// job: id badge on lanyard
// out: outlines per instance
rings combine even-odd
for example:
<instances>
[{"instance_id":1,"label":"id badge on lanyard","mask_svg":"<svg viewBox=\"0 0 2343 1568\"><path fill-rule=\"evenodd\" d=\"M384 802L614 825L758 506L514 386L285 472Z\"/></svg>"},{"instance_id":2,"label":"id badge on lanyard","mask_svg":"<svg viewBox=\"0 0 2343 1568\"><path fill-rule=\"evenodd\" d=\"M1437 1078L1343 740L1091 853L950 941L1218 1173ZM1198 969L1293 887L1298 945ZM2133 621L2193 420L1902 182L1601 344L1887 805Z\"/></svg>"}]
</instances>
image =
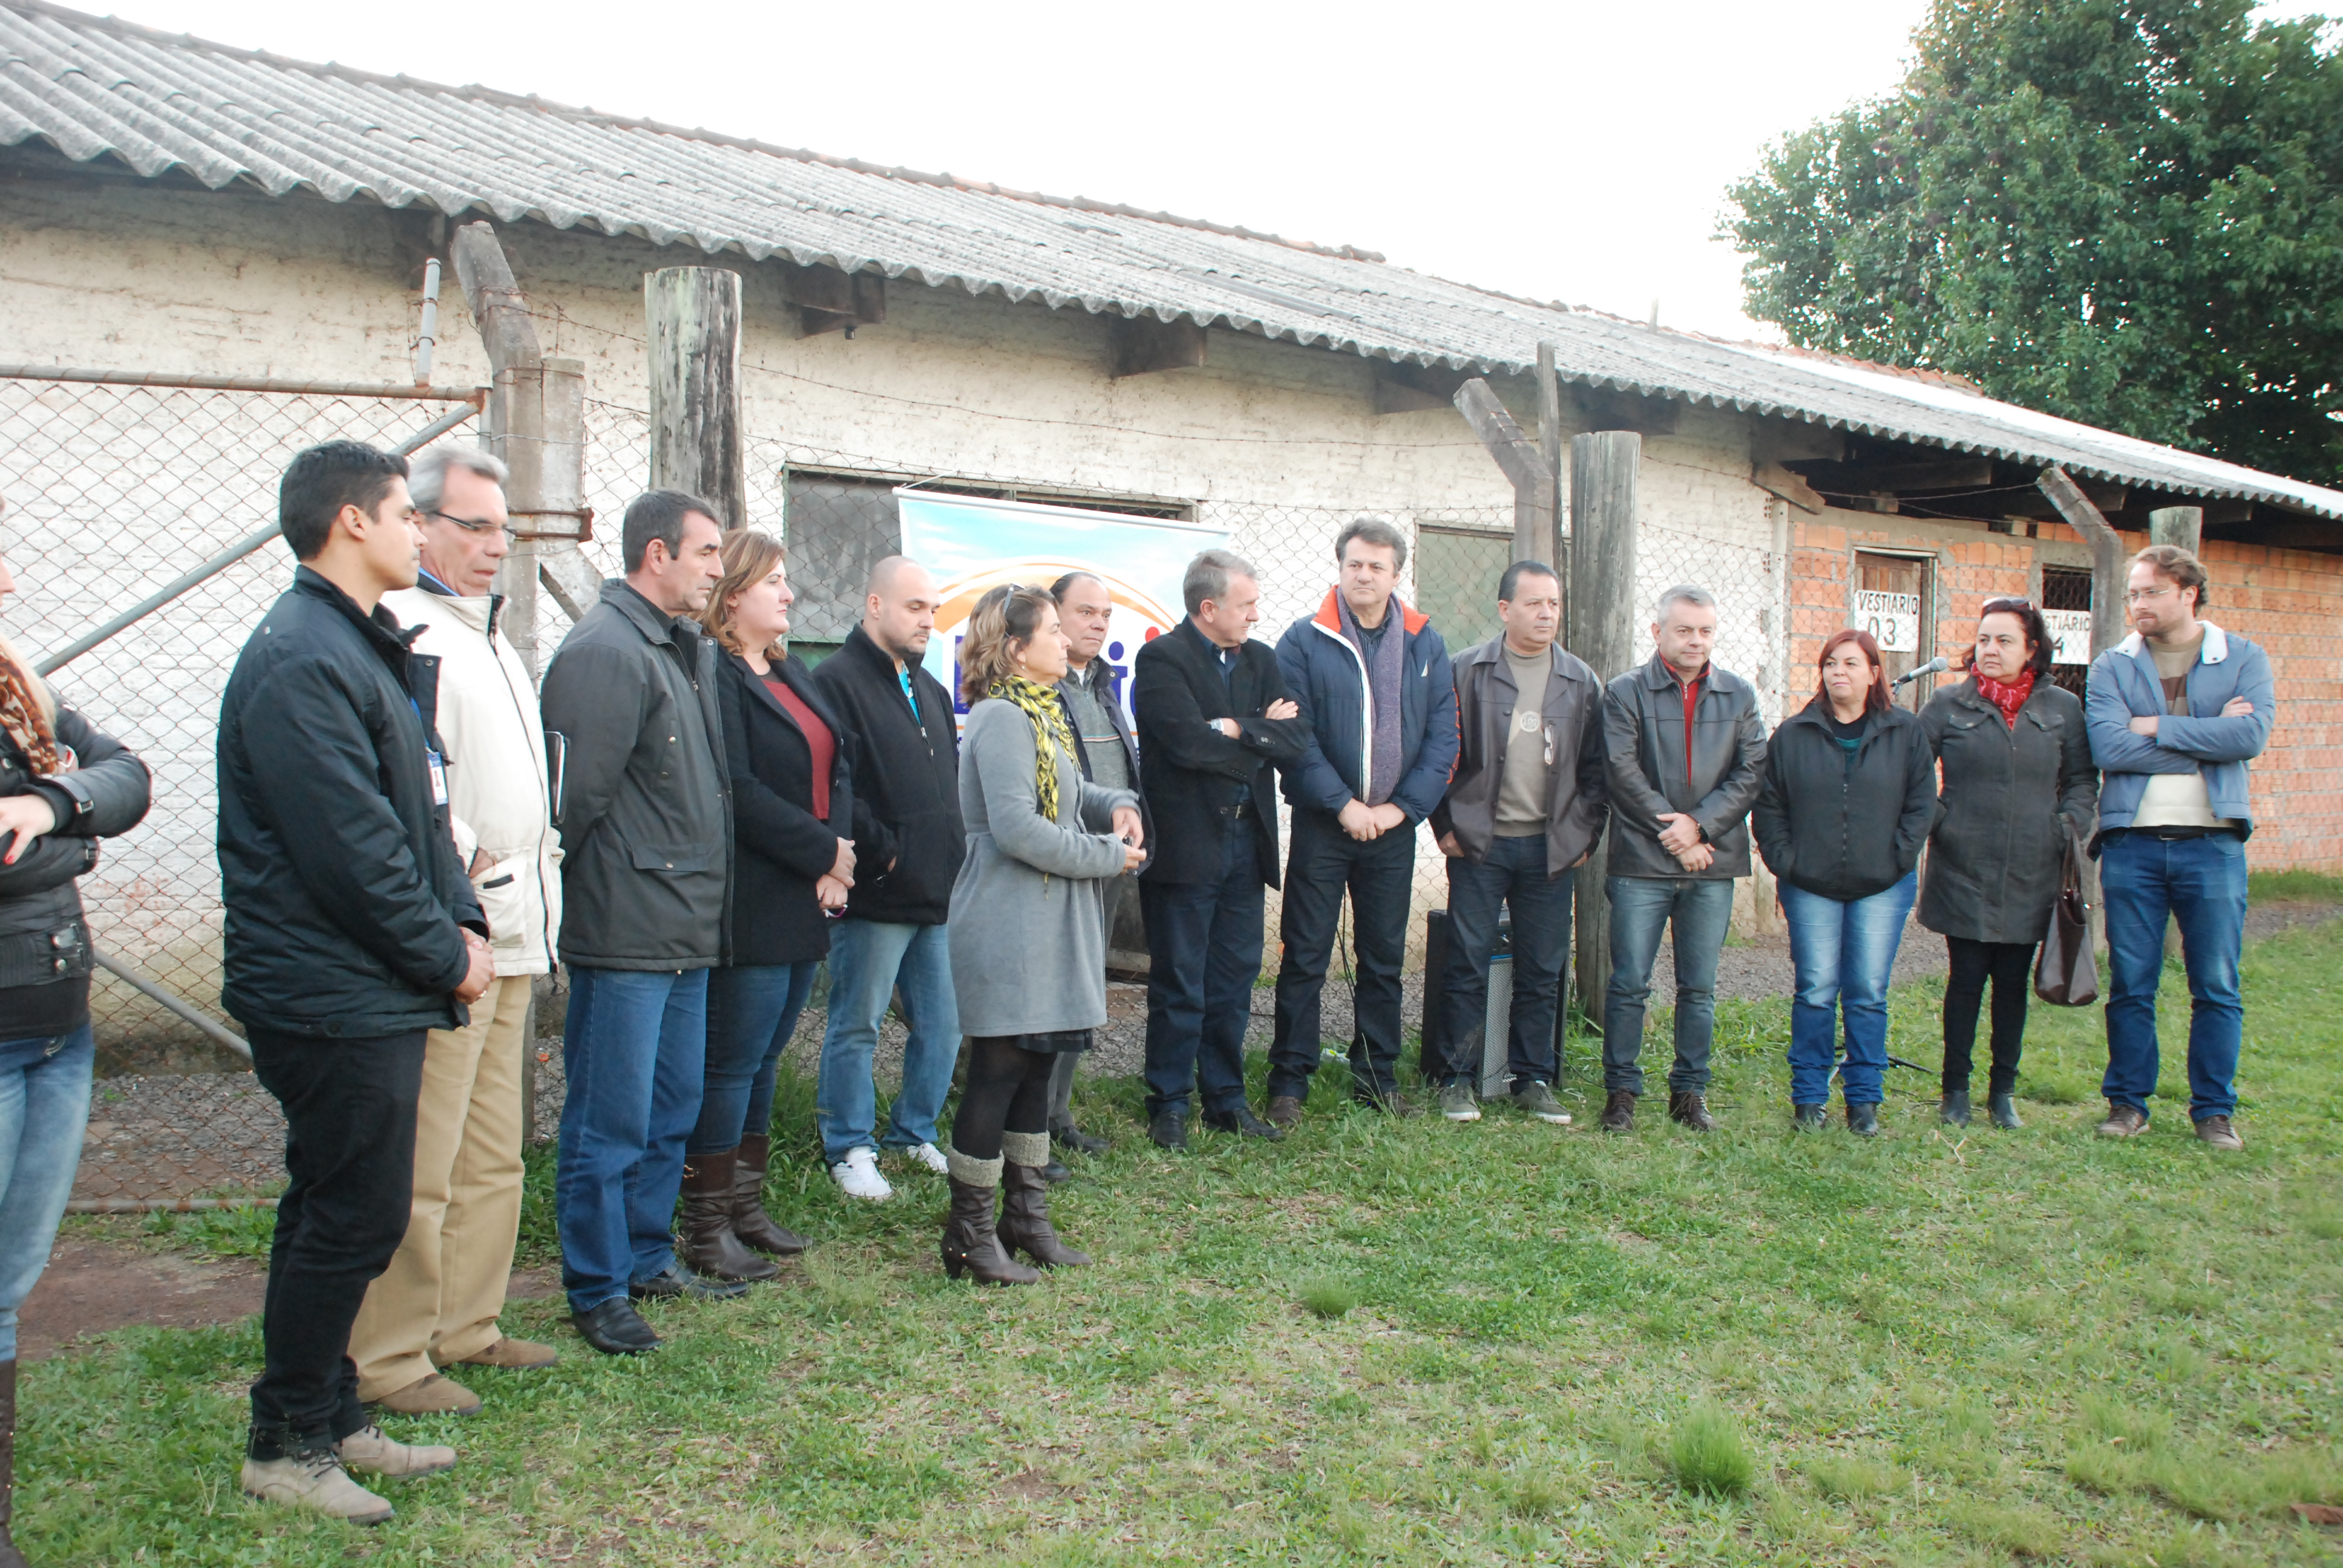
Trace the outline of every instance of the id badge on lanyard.
<instances>
[{"instance_id":1,"label":"id badge on lanyard","mask_svg":"<svg viewBox=\"0 0 2343 1568\"><path fill-rule=\"evenodd\" d=\"M450 803L443 757L437 749L426 748L427 764L431 782L433 801L436 806L445 806Z\"/></svg>"}]
</instances>

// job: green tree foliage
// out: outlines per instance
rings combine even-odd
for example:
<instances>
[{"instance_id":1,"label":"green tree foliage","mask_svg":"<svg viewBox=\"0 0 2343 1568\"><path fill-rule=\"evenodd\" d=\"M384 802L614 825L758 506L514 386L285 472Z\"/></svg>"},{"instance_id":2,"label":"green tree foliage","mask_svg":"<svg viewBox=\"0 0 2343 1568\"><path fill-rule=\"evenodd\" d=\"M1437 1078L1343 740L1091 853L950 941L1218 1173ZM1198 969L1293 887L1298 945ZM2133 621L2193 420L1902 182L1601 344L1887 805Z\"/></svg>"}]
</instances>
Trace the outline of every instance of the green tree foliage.
<instances>
[{"instance_id":1,"label":"green tree foliage","mask_svg":"<svg viewBox=\"0 0 2343 1568\"><path fill-rule=\"evenodd\" d=\"M1916 37L1916 61L1900 88L1787 136L1731 192L1725 230L1744 253L1747 309L1803 346L1969 377L1995 396L2089 423L2324 483L2343 482L2343 54L2321 45L2321 23L2254 24L2251 0L1937 0Z\"/></svg>"}]
</instances>

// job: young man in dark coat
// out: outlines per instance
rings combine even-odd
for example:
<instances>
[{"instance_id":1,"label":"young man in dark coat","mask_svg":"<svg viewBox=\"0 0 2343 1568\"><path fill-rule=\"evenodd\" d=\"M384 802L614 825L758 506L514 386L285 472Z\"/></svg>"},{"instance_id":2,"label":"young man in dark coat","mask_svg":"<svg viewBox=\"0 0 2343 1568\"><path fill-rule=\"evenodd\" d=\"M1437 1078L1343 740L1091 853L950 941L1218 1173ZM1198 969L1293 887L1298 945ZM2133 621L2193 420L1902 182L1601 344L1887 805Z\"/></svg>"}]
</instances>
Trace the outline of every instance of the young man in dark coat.
<instances>
[{"instance_id":1,"label":"young man in dark coat","mask_svg":"<svg viewBox=\"0 0 2343 1568\"><path fill-rule=\"evenodd\" d=\"M1206 1124L1216 1130L1275 1140L1283 1133L1253 1115L1243 1096L1243 1041L1262 950L1265 887L1280 886L1272 773L1300 757L1307 734L1272 650L1249 639L1259 617L1259 585L1252 566L1226 549L1209 549L1190 563L1182 587L1188 618L1134 656L1133 682L1144 793L1152 809L1154 859L1141 875L1141 893L1151 950L1146 1060L1151 1138L1161 1148L1185 1149L1189 1094L1201 1082Z\"/></svg>"},{"instance_id":2,"label":"young man in dark coat","mask_svg":"<svg viewBox=\"0 0 2343 1568\"><path fill-rule=\"evenodd\" d=\"M830 1174L847 1196L883 1201L894 1194L876 1161L881 1142L940 1177L948 1171L935 1131L958 1059L961 1034L950 961L947 923L966 838L959 800L957 733L951 696L922 666L939 601L930 574L907 557L890 557L874 566L866 591L864 618L838 651L815 668L814 681L840 720L855 781L855 885L831 940L828 1020L817 1084L816 1118ZM900 998L909 1028L901 1080L883 1140L879 1135L871 1062L881 1022L894 997Z\"/></svg>"},{"instance_id":3,"label":"young man in dark coat","mask_svg":"<svg viewBox=\"0 0 2343 1568\"><path fill-rule=\"evenodd\" d=\"M1334 542L1340 577L1314 616L1290 626L1278 645L1282 673L1311 735L1299 759L1282 770L1284 791L1293 809L1281 927L1283 950L1278 980L1267 1115L1280 1126L1295 1122L1322 1052L1321 999L1345 892L1350 896L1358 962L1353 1095L1363 1103L1403 1116L1417 1111L1397 1091L1393 1069L1401 1048L1403 963L1414 871L1416 828L1442 800L1457 752L1455 693L1448 655L1439 631L1395 592L1407 556L1407 537L1384 519L1363 516L1344 527Z\"/></svg>"},{"instance_id":4,"label":"young man in dark coat","mask_svg":"<svg viewBox=\"0 0 2343 1568\"><path fill-rule=\"evenodd\" d=\"M659 1343L631 1299L738 1296L746 1285L703 1280L679 1266L670 1241L687 1144L702 1101L709 971L725 959L732 803L715 677L717 648L696 620L720 573L720 531L711 504L679 491L651 490L628 506L622 528L625 578L605 583L600 601L568 631L540 689L545 727L562 737L558 823L564 840L564 919L558 944L571 983L564 1027L565 1094L554 1201L573 1324L590 1346L606 1354L640 1354Z\"/></svg>"},{"instance_id":5,"label":"young man in dark coat","mask_svg":"<svg viewBox=\"0 0 2343 1568\"><path fill-rule=\"evenodd\" d=\"M438 661L408 652L412 637L379 602L386 592L415 585L421 543L400 457L340 440L299 453L280 484L280 528L301 566L241 652L224 694L217 739L218 851L226 910L223 1006L245 1025L257 1077L285 1110L289 1184L278 1205L264 1314L264 1372L252 1389L253 1413L242 1483L247 1493L362 1523L390 1518L392 1505L350 1479L345 1466L395 1475L422 1475L454 1464L453 1450L390 1442L364 1415L347 1341L368 1285L389 1263L408 1228L417 1108L427 1030L461 1028L495 976L486 925L451 838L444 761L434 725Z\"/></svg>"}]
</instances>

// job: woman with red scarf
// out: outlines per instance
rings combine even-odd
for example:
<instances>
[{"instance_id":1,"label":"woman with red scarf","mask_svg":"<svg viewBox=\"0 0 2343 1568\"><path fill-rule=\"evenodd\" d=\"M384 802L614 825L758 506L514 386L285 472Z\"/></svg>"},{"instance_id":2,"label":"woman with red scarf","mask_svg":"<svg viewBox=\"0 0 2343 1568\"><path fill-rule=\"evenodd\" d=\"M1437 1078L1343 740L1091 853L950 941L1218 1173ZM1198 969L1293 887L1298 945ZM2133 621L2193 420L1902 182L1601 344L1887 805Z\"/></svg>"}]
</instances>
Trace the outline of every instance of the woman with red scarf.
<instances>
[{"instance_id":1,"label":"woman with red scarf","mask_svg":"<svg viewBox=\"0 0 2343 1568\"><path fill-rule=\"evenodd\" d=\"M1993 985L1989 1114L1996 1128L2021 1127L2014 1103L2035 949L2047 932L2070 833L2087 839L2095 824L2097 785L2079 700L2048 678L2053 646L2042 611L2023 598L1986 599L1967 665L1970 678L1936 693L1919 716L1942 767L1941 808L1926 869L1918 919L1947 940L1951 968L1945 1001L1941 1119L1956 1127L1969 1122L1971 1056L1986 981Z\"/></svg>"}]
</instances>

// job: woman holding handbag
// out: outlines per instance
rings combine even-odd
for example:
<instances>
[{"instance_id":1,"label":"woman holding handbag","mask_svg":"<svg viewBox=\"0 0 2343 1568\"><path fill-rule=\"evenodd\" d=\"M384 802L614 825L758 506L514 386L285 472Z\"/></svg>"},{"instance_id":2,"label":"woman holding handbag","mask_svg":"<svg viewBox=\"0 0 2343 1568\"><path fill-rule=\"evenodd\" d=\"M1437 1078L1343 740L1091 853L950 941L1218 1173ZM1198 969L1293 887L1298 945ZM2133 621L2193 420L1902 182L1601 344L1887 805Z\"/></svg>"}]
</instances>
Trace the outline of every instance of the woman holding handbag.
<instances>
[{"instance_id":1,"label":"woman holding handbag","mask_svg":"<svg viewBox=\"0 0 2343 1568\"><path fill-rule=\"evenodd\" d=\"M966 1080L947 1155L951 1200L940 1250L950 1277L970 1271L980 1283L1032 1283L1039 1276L1013 1258L1020 1250L1043 1267L1080 1265L1091 1261L1056 1236L1047 1208L1048 1114L1051 1072L1060 1053L1086 1050L1106 1017L1101 884L1141 865L1142 831L1137 796L1085 779L1055 684L1066 675L1068 644L1053 598L1043 588L1008 584L987 591L972 610L960 656L967 716L958 786L969 846L953 889L949 931L951 971L962 1029L970 1037ZM994 1194L1006 1191L996 1224Z\"/></svg>"},{"instance_id":2,"label":"woman holding handbag","mask_svg":"<svg viewBox=\"0 0 2343 1568\"><path fill-rule=\"evenodd\" d=\"M1918 919L1948 941L1950 970L1945 1002L1941 1118L1949 1126L1969 1123L1972 1050L1986 986L1993 986L1988 1108L1995 1127L2021 1127L2014 1103L2035 950L2049 928L2073 842L2087 841L2096 819L2097 783L2079 700L2048 678L2054 646L2042 611L2022 598L1986 599L1966 665L1970 678L1933 696L1920 717L1942 768L1941 814L1931 840Z\"/></svg>"}]
</instances>

